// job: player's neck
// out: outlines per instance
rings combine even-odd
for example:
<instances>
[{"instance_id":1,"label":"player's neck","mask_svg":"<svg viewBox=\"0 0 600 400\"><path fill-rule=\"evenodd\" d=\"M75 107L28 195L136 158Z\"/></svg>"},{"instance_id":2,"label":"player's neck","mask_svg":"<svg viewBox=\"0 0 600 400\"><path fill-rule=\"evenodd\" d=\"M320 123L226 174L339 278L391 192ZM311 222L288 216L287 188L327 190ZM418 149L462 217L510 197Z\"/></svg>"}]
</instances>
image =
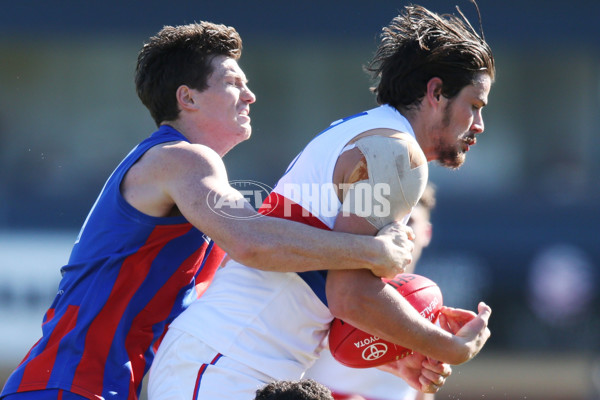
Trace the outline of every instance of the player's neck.
<instances>
[{"instance_id":1,"label":"player's neck","mask_svg":"<svg viewBox=\"0 0 600 400\"><path fill-rule=\"evenodd\" d=\"M428 106L425 104L421 104L417 108L402 112L402 114L409 122L415 134L415 137L426 157L428 162L435 160L437 154L432 140L431 129L431 121L430 114L423 108Z\"/></svg>"}]
</instances>

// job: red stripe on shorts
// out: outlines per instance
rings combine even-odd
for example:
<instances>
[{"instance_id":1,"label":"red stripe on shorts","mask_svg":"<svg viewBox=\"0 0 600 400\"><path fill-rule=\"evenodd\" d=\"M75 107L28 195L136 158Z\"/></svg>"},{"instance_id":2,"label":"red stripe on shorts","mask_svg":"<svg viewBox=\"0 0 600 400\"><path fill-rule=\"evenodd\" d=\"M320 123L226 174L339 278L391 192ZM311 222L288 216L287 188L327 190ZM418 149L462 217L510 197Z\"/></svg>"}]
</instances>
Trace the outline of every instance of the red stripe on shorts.
<instances>
[{"instance_id":1,"label":"red stripe on shorts","mask_svg":"<svg viewBox=\"0 0 600 400\"><path fill-rule=\"evenodd\" d=\"M218 360L222 357L222 354L218 353L213 359L210 363L211 364L203 364L200 368L198 372L193 394L192 400L196 400L198 395L199 390L202 377L208 366L209 365L215 365Z\"/></svg>"}]
</instances>

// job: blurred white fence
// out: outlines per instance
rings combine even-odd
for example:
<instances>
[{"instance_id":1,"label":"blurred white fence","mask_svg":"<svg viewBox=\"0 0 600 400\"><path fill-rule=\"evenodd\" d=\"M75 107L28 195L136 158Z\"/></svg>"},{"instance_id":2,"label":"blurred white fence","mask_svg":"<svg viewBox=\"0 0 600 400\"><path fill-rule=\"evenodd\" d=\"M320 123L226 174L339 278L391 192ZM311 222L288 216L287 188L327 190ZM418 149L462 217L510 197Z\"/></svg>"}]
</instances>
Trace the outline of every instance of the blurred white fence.
<instances>
[{"instance_id":1,"label":"blurred white fence","mask_svg":"<svg viewBox=\"0 0 600 400\"><path fill-rule=\"evenodd\" d=\"M60 278L60 269L67 261L77 232L49 231L0 231L0 319L2 327L0 331L0 366L15 366L38 339L41 333L41 321L55 294Z\"/></svg>"}]
</instances>

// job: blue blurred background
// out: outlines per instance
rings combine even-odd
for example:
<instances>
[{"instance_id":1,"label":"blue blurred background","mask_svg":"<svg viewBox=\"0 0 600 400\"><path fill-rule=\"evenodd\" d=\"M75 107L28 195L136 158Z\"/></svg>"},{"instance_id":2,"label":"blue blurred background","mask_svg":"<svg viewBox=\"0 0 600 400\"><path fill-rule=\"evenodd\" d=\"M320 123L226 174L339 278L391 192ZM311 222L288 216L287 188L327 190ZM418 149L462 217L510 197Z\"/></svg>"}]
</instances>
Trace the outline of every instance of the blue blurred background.
<instances>
[{"instance_id":1,"label":"blue blurred background","mask_svg":"<svg viewBox=\"0 0 600 400\"><path fill-rule=\"evenodd\" d=\"M245 42L241 63L259 100L252 107L253 137L224 157L231 179L253 179L272 186L298 151L331 121L376 105L368 89L371 83L362 68L373 54L379 32L408 1L257 2L117 1L92 2L24 0L18 2L0 0L0 283L0 384L40 334L40 318L51 300L77 231L106 178L126 152L155 129L151 118L135 95L133 76L138 50L146 39L164 26L204 20L235 26ZM438 204L433 214L434 238L417 271L438 281L448 305L474 309L480 299L493 306L492 337L480 357L458 368L438 398L539 399L597 399L600 385L600 274L600 157L600 0L555 1L479 0L484 32L496 56L497 77L484 112L486 128L461 169L453 172L431 164L431 180L437 187ZM468 0L418 2L436 12L454 12L457 4L477 29L477 12Z\"/></svg>"}]
</instances>

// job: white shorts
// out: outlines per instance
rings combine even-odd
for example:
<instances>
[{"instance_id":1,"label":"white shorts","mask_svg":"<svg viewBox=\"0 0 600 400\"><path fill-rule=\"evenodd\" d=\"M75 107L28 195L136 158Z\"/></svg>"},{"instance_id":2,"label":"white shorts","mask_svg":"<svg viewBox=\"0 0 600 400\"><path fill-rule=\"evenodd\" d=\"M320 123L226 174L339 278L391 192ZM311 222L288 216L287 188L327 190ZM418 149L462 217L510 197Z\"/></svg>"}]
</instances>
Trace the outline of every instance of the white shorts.
<instances>
[{"instance_id":1,"label":"white shorts","mask_svg":"<svg viewBox=\"0 0 600 400\"><path fill-rule=\"evenodd\" d=\"M258 389L274 380L270 377L227 357L222 355L195 337L171 327L163 339L150 370L148 385L148 396L150 400L253 400Z\"/></svg>"}]
</instances>

